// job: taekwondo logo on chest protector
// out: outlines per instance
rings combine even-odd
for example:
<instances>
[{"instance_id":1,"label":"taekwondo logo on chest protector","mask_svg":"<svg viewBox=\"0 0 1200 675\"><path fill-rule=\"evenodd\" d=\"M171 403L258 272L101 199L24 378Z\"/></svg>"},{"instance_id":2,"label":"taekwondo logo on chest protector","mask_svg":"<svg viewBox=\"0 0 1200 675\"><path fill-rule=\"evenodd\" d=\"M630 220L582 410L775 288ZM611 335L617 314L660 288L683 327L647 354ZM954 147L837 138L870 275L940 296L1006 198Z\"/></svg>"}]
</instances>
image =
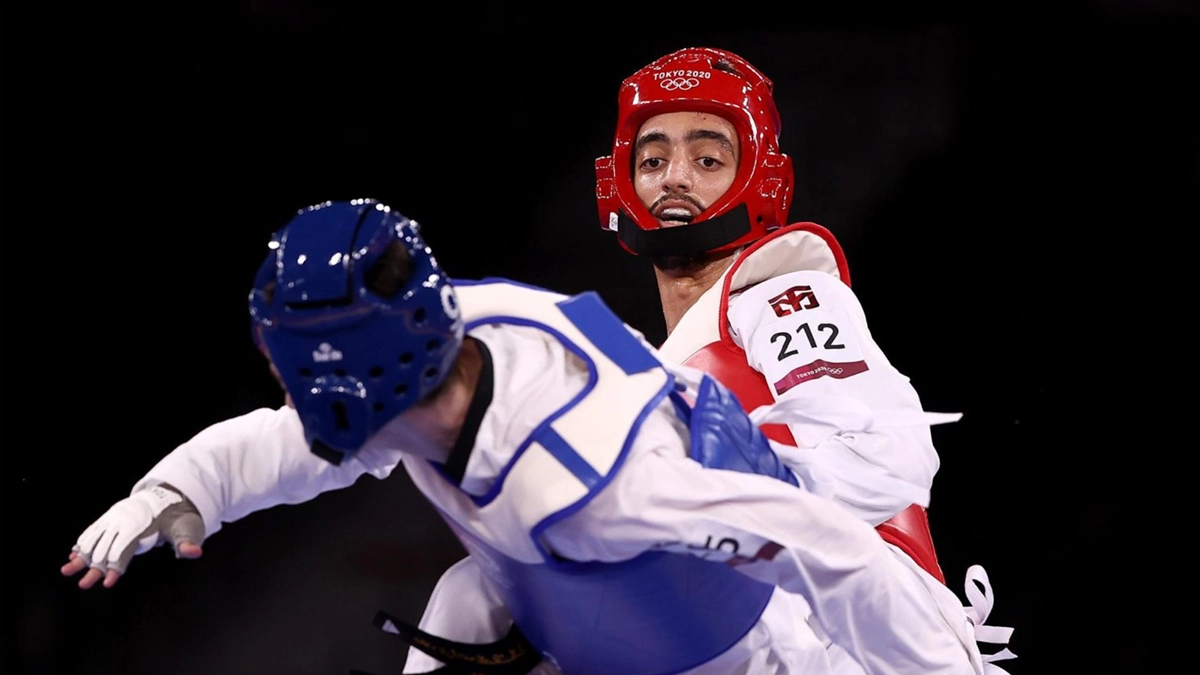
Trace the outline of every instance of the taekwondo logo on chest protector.
<instances>
[{"instance_id":1,"label":"taekwondo logo on chest protector","mask_svg":"<svg viewBox=\"0 0 1200 675\"><path fill-rule=\"evenodd\" d=\"M868 367L854 334L853 323L843 310L822 305L811 286L799 285L790 288L766 301L775 319L765 322L759 333L770 335L771 350L765 350L759 364L768 381L772 382L778 396L800 384L826 376L842 379L867 371Z\"/></svg>"}]
</instances>

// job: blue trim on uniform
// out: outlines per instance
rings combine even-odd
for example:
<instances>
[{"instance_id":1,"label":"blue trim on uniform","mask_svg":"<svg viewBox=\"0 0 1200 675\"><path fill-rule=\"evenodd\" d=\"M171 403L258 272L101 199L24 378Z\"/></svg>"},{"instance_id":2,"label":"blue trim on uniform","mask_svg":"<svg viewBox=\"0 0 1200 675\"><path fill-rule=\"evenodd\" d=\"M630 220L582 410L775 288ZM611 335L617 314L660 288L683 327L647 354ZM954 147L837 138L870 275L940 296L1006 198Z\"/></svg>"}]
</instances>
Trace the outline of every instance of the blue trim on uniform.
<instances>
[{"instance_id":1,"label":"blue trim on uniform","mask_svg":"<svg viewBox=\"0 0 1200 675\"><path fill-rule=\"evenodd\" d=\"M554 567L569 567L579 564L575 561L564 561L550 554L542 545L544 530L573 515L585 507L594 497L605 489L622 467L630 452L633 442L637 437L645 420L658 406L661 402L673 389L673 380L668 376L666 385L657 392L642 410L632 425L621 450L608 472L594 487L590 486L588 493L571 505L549 516L530 529L534 544L543 554L548 565Z\"/></svg>"},{"instance_id":2,"label":"blue trim on uniform","mask_svg":"<svg viewBox=\"0 0 1200 675\"><path fill-rule=\"evenodd\" d=\"M537 442L585 486L585 492L566 507L544 516L525 531L543 561L533 564L513 559L474 532L441 513L469 550L495 562L499 575L513 583L496 588L533 645L554 652L567 672L592 675L620 672L636 675L671 675L691 670L718 656L751 631L773 595L774 589L726 565L682 552L647 551L629 561L609 563L569 561L554 556L542 542L548 529L579 513L612 482L628 460L650 416L672 399L671 413L682 418L704 418L719 429L711 435L719 441L727 435L740 440L740 434L721 431L725 406L710 405L693 417L686 397L677 388L678 384L652 350L614 316L588 316L609 311L596 302L569 303L565 295L556 297L571 308L551 321L569 320L581 334L578 344L539 321L508 316L481 317L468 325L468 332L482 325L529 327L555 339L568 352L580 358L586 369L579 393L540 422L516 450L489 491L484 505L500 495L509 472L529 446ZM653 378L649 392L636 398L644 403L630 422L608 472L595 471L551 426L597 389L602 358L641 378ZM639 367L639 351L649 358L650 368L631 370ZM588 635L580 640L580 626Z\"/></svg>"},{"instance_id":3,"label":"blue trim on uniform","mask_svg":"<svg viewBox=\"0 0 1200 675\"><path fill-rule=\"evenodd\" d=\"M581 359L586 365L588 370L587 383L578 394L563 406L542 421L517 448L512 457L498 475L494 483L487 493L481 496L468 495L477 506L482 508L495 499L501 491L507 475L532 442L548 429L552 423L576 405L594 389L598 381L598 374L595 362L565 336L551 327L536 321L509 316L495 315L467 324L464 329L467 333L476 326L502 323L536 328L552 335L570 351Z\"/></svg>"},{"instance_id":4,"label":"blue trim on uniform","mask_svg":"<svg viewBox=\"0 0 1200 675\"><path fill-rule=\"evenodd\" d=\"M692 417L692 403L685 398L685 394L676 387L669 391L670 399L673 404L677 418L689 425Z\"/></svg>"},{"instance_id":5,"label":"blue trim on uniform","mask_svg":"<svg viewBox=\"0 0 1200 675\"><path fill-rule=\"evenodd\" d=\"M538 442L558 461L579 480L586 485L589 491L601 481L602 477L583 457L552 428L547 428L538 435Z\"/></svg>"},{"instance_id":6,"label":"blue trim on uniform","mask_svg":"<svg viewBox=\"0 0 1200 675\"><path fill-rule=\"evenodd\" d=\"M640 373L660 365L659 361L646 349L595 292L588 291L557 303L560 310L595 346L627 374Z\"/></svg>"},{"instance_id":7,"label":"blue trim on uniform","mask_svg":"<svg viewBox=\"0 0 1200 675\"><path fill-rule=\"evenodd\" d=\"M480 509L492 502L501 492L508 474L533 441L542 437L548 432L558 434L550 428L552 423L575 406L598 385L598 372L593 360L571 340L557 330L539 322L511 316L496 315L465 324L465 332L469 333L473 327L500 323L537 328L551 334L569 351L577 356L586 364L588 371L588 381L581 391L566 404L549 416L531 432L516 450L487 493L481 496L467 495ZM664 370L664 386L643 409L631 427L623 447L606 476L601 477L588 465L589 469L600 479L589 484L583 477L576 474L589 488L585 496L570 506L548 517L530 529L534 544L548 564L558 566L558 559L542 546L542 534L547 528L579 511L612 480L628 455L633 441L645 420L667 395L675 390L675 379ZM645 346L633 340L638 349L648 352ZM628 336L628 330L621 324L619 329ZM662 368L662 364L655 359L654 366ZM571 466L564 462L564 466L570 470ZM587 464L580 456L579 461Z\"/></svg>"},{"instance_id":8,"label":"blue trim on uniform","mask_svg":"<svg viewBox=\"0 0 1200 675\"><path fill-rule=\"evenodd\" d=\"M570 401L542 421L517 448L486 494L481 496L467 495L480 508L485 507L498 497L512 468L536 439L589 489L578 501L548 517L531 528L532 541L548 565L577 564L572 562L562 563L542 545L542 534L547 528L579 511L610 483L625 460L644 421L666 396L676 390L676 382L644 344L640 342L594 292L566 299L556 303L565 316L612 361L630 375L654 368L664 369L664 385L644 407L631 427L621 450L607 474L602 476L567 444L550 426L592 392L598 384L598 371L593 359L574 342L557 330L543 323L525 318L503 315L488 316L468 323L463 327L466 334L479 325L504 324L530 327L545 331L587 365L587 384ZM498 278L485 280L452 282L458 285L485 285L491 283L511 284L537 290L543 289ZM564 458L543 441L549 434L558 439L568 455Z\"/></svg>"}]
</instances>

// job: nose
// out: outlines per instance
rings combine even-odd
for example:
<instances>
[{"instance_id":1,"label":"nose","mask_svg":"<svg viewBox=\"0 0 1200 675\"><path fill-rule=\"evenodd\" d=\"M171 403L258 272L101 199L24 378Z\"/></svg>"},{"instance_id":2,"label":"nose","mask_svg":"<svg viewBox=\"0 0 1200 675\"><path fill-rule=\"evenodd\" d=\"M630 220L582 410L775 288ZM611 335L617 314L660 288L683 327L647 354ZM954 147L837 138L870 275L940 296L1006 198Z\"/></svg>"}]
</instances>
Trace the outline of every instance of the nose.
<instances>
[{"instance_id":1,"label":"nose","mask_svg":"<svg viewBox=\"0 0 1200 675\"><path fill-rule=\"evenodd\" d=\"M665 172L662 186L664 191L668 193L681 193L686 194L691 192L694 185L694 175L689 161L685 158L674 157L669 162Z\"/></svg>"}]
</instances>

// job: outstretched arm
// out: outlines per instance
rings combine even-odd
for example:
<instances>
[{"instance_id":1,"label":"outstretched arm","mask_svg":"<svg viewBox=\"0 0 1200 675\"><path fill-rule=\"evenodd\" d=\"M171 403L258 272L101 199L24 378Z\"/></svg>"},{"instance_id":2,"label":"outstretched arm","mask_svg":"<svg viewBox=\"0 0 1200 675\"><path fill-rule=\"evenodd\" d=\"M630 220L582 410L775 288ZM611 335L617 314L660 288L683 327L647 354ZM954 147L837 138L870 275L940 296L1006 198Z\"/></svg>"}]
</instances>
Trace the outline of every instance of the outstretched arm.
<instances>
[{"instance_id":1,"label":"outstretched arm","mask_svg":"<svg viewBox=\"0 0 1200 675\"><path fill-rule=\"evenodd\" d=\"M366 472L380 479L390 474L400 460L400 453L365 449L337 467L310 452L296 410L285 406L277 409L261 409L217 423L203 430L159 461L134 487L135 492L164 482L175 486L195 504L202 517L209 536L217 532L225 522L233 522L251 513L278 505L302 503L324 492L349 486Z\"/></svg>"},{"instance_id":2,"label":"outstretched arm","mask_svg":"<svg viewBox=\"0 0 1200 675\"><path fill-rule=\"evenodd\" d=\"M732 471L707 469L689 459L648 453L623 469L621 476L584 509L546 532L557 554L576 560L622 560L647 550L667 550L733 565L746 575L804 597L826 633L871 673L956 674L981 672L980 652L961 601L950 590L916 568L905 556L885 543L867 523L834 502L774 478Z\"/></svg>"},{"instance_id":3,"label":"outstretched arm","mask_svg":"<svg viewBox=\"0 0 1200 675\"><path fill-rule=\"evenodd\" d=\"M207 427L163 458L135 485L129 497L117 503L82 533L61 572L69 577L89 567L79 586L89 588L103 577L106 588L115 584L133 556L169 541L180 558L199 557L203 540L220 530L223 523L235 521L253 512L279 505L306 502L323 492L347 487L366 472L378 478L387 477L400 461L400 451L365 450L337 467L309 452L296 411L288 406L273 410L264 408Z\"/></svg>"}]
</instances>

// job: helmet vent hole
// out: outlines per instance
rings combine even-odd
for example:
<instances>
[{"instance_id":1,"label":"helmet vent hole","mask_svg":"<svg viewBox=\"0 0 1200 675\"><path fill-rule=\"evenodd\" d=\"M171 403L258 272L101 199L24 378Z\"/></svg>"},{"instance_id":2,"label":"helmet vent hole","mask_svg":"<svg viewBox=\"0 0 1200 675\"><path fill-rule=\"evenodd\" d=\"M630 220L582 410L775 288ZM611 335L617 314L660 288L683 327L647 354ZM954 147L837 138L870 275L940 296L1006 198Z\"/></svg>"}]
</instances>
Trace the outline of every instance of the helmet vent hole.
<instances>
[{"instance_id":1,"label":"helmet vent hole","mask_svg":"<svg viewBox=\"0 0 1200 675\"><path fill-rule=\"evenodd\" d=\"M374 378L379 378L383 376L384 372L383 367L379 366L373 366L369 372L370 376Z\"/></svg>"},{"instance_id":2,"label":"helmet vent hole","mask_svg":"<svg viewBox=\"0 0 1200 675\"><path fill-rule=\"evenodd\" d=\"M347 373L347 371L343 369L337 369L334 374L338 377L345 377Z\"/></svg>"},{"instance_id":3,"label":"helmet vent hole","mask_svg":"<svg viewBox=\"0 0 1200 675\"><path fill-rule=\"evenodd\" d=\"M308 378L312 377L312 373L311 369L307 368L302 368L298 370L301 377Z\"/></svg>"},{"instance_id":4,"label":"helmet vent hole","mask_svg":"<svg viewBox=\"0 0 1200 675\"><path fill-rule=\"evenodd\" d=\"M338 401L332 404L331 409L334 416L335 426L338 431L345 431L350 428L349 419L344 402Z\"/></svg>"},{"instance_id":5,"label":"helmet vent hole","mask_svg":"<svg viewBox=\"0 0 1200 675\"><path fill-rule=\"evenodd\" d=\"M381 402L376 402L373 404L373 408L375 412L382 412L384 409L384 404Z\"/></svg>"},{"instance_id":6,"label":"helmet vent hole","mask_svg":"<svg viewBox=\"0 0 1200 675\"><path fill-rule=\"evenodd\" d=\"M403 290L411 279L413 268L413 260L405 246L398 241L392 241L378 261L365 272L364 279L367 288L381 297L391 299Z\"/></svg>"},{"instance_id":7,"label":"helmet vent hole","mask_svg":"<svg viewBox=\"0 0 1200 675\"><path fill-rule=\"evenodd\" d=\"M424 308L419 307L414 311L413 316L414 321L418 326L422 326L426 323L427 319L427 314Z\"/></svg>"},{"instance_id":8,"label":"helmet vent hole","mask_svg":"<svg viewBox=\"0 0 1200 675\"><path fill-rule=\"evenodd\" d=\"M413 362L414 358L413 354L409 353L404 353L399 356L399 361L402 365L407 366Z\"/></svg>"},{"instance_id":9,"label":"helmet vent hole","mask_svg":"<svg viewBox=\"0 0 1200 675\"><path fill-rule=\"evenodd\" d=\"M426 344L426 350L430 352L436 351L441 345L441 341L437 339L430 339Z\"/></svg>"},{"instance_id":10,"label":"helmet vent hole","mask_svg":"<svg viewBox=\"0 0 1200 675\"><path fill-rule=\"evenodd\" d=\"M423 377L426 382L429 383L435 382L439 374L438 368L432 366L423 371Z\"/></svg>"},{"instance_id":11,"label":"helmet vent hole","mask_svg":"<svg viewBox=\"0 0 1200 675\"><path fill-rule=\"evenodd\" d=\"M406 385L401 384L394 388L394 394L398 397L402 397L407 394L408 388Z\"/></svg>"}]
</instances>

